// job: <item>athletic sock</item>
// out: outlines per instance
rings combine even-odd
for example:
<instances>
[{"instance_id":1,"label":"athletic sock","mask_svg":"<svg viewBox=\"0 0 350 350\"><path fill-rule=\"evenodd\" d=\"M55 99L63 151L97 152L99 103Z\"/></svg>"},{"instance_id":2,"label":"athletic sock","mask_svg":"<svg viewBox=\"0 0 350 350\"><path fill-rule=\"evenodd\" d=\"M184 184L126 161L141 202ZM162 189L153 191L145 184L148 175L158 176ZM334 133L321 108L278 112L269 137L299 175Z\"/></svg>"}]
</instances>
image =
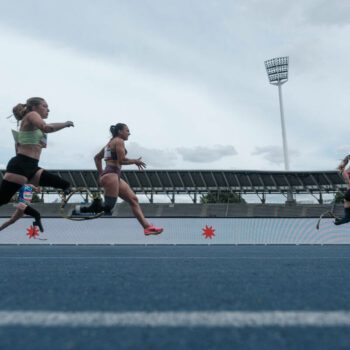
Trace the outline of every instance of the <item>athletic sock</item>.
<instances>
[{"instance_id":1,"label":"athletic sock","mask_svg":"<svg viewBox=\"0 0 350 350\"><path fill-rule=\"evenodd\" d=\"M41 220L37 220L33 222L33 226L35 226L39 227L40 232L44 232L44 229L42 225Z\"/></svg>"},{"instance_id":2,"label":"athletic sock","mask_svg":"<svg viewBox=\"0 0 350 350\"><path fill-rule=\"evenodd\" d=\"M27 206L24 211L24 214L28 215L34 218L36 220L33 222L33 226L38 226L40 231L43 232L44 232L44 230L43 226L41 222L41 216L39 212L31 206L27 205Z\"/></svg>"},{"instance_id":3,"label":"athletic sock","mask_svg":"<svg viewBox=\"0 0 350 350\"><path fill-rule=\"evenodd\" d=\"M24 214L28 215L34 218L36 219L34 220L39 220L41 219L41 215L40 214L37 210L32 207L28 205L27 206L24 211Z\"/></svg>"},{"instance_id":4,"label":"athletic sock","mask_svg":"<svg viewBox=\"0 0 350 350\"><path fill-rule=\"evenodd\" d=\"M112 215L112 212L117 200L117 197L105 196L105 202L103 208L104 211L106 215Z\"/></svg>"}]
</instances>

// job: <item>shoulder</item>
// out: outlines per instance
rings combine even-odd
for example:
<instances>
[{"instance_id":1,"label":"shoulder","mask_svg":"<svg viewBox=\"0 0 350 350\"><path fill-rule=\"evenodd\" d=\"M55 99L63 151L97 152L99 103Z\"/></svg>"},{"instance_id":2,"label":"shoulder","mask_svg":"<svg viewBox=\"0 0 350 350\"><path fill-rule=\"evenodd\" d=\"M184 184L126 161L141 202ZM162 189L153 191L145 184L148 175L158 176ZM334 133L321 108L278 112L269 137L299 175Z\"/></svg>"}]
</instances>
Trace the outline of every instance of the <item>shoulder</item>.
<instances>
[{"instance_id":1,"label":"shoulder","mask_svg":"<svg viewBox=\"0 0 350 350\"><path fill-rule=\"evenodd\" d=\"M21 126L21 130L25 131L26 130L30 130L39 129L43 130L46 124L44 120L42 118L37 112L32 111L28 113L27 113L23 119L22 120Z\"/></svg>"},{"instance_id":2,"label":"shoulder","mask_svg":"<svg viewBox=\"0 0 350 350\"><path fill-rule=\"evenodd\" d=\"M21 122L26 121L32 124L36 124L35 125L39 123L41 124L45 124L44 120L42 118L37 112L33 111L27 113Z\"/></svg>"},{"instance_id":3,"label":"shoulder","mask_svg":"<svg viewBox=\"0 0 350 350\"><path fill-rule=\"evenodd\" d=\"M118 137L112 140L116 146L124 146L124 140Z\"/></svg>"},{"instance_id":4,"label":"shoulder","mask_svg":"<svg viewBox=\"0 0 350 350\"><path fill-rule=\"evenodd\" d=\"M27 113L24 117L25 118L29 119L27 120L35 119L39 118L42 119L40 115L36 112L35 111L31 111Z\"/></svg>"}]
</instances>

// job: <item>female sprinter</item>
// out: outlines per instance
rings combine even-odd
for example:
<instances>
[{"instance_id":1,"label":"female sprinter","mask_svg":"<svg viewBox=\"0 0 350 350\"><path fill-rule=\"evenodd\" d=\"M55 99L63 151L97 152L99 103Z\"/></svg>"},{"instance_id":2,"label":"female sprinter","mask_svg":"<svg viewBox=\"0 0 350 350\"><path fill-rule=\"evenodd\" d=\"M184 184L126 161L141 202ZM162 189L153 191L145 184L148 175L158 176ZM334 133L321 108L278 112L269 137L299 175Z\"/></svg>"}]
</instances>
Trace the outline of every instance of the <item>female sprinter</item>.
<instances>
[{"instance_id":1,"label":"female sprinter","mask_svg":"<svg viewBox=\"0 0 350 350\"><path fill-rule=\"evenodd\" d=\"M18 104L13 109L13 113L15 117L20 124L19 131L13 131L16 144L16 156L9 161L0 188L0 206L9 202L12 197L24 184L31 183L35 185L59 188L63 190L67 195L70 190L70 184L63 179L39 167L38 164L42 150L47 144L47 133L55 132L67 127L74 126L73 122L69 121L62 123L56 123L46 124L45 119L47 119L49 112L48 104L43 98L35 97L27 100L25 104ZM35 218L38 214L32 207L28 206L24 209L24 213Z\"/></svg>"},{"instance_id":2,"label":"female sprinter","mask_svg":"<svg viewBox=\"0 0 350 350\"><path fill-rule=\"evenodd\" d=\"M4 229L12 224L22 217L23 217L26 210L29 206L32 200L33 194L33 190L38 193L41 189L29 184L25 184L20 188L19 193L18 200L18 204L15 211L12 215L10 219L3 223L0 227L0 231ZM30 209L37 214L35 216L35 221L33 222L33 226L37 226L42 233L44 230L41 221L41 217L40 213L33 208Z\"/></svg>"},{"instance_id":3,"label":"female sprinter","mask_svg":"<svg viewBox=\"0 0 350 350\"><path fill-rule=\"evenodd\" d=\"M350 159L350 155L347 155L342 161L338 167L337 170L339 170L343 177L347 185L347 191L345 192L344 199L344 217L335 220L334 225L339 225L344 224L350 222L350 167L347 167L348 164Z\"/></svg>"},{"instance_id":4,"label":"female sprinter","mask_svg":"<svg viewBox=\"0 0 350 350\"><path fill-rule=\"evenodd\" d=\"M83 208L91 211L92 209L96 212L103 210L110 215L115 205L118 196L122 199L130 204L133 213L144 229L144 235L157 235L163 232L163 228L158 228L150 224L148 220L144 216L137 197L130 187L121 177L121 171L122 165L128 165L135 164L141 170L147 166L140 158L136 159L130 159L126 158L126 150L124 144L128 139L130 132L128 126L122 122L110 127L112 137L107 144L94 158L95 164L99 174L100 183L104 190L105 200L103 208L98 208L98 202L96 201L88 208ZM105 169L102 168L102 158L106 163Z\"/></svg>"}]
</instances>

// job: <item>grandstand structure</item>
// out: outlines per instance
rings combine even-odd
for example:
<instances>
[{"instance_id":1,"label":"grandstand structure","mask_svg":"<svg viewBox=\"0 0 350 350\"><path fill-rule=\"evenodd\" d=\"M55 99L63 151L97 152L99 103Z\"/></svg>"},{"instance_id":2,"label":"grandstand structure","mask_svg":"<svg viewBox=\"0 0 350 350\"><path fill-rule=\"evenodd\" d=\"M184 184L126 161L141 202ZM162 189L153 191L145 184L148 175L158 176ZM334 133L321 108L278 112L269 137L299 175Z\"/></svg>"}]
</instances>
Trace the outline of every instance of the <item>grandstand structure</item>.
<instances>
[{"instance_id":1,"label":"grandstand structure","mask_svg":"<svg viewBox=\"0 0 350 350\"><path fill-rule=\"evenodd\" d=\"M346 185L340 173L336 171L259 171L251 170L247 171L239 170L146 170L142 171L132 170L123 170L122 177L138 195L145 195L150 203L154 203L154 195L165 195L169 197L171 203L176 203L176 195L189 195L196 204L200 195L212 192L218 193L225 192L240 194L256 194L264 204L266 194L279 194L287 196L288 190L296 194L312 194L322 205L322 195L326 193L335 193L346 189ZM86 188L93 192L99 191L97 170L49 170L70 182L74 188ZM57 193L57 189L49 188L42 188L43 192L48 194ZM3 176L6 170L0 170L0 180Z\"/></svg>"}]
</instances>

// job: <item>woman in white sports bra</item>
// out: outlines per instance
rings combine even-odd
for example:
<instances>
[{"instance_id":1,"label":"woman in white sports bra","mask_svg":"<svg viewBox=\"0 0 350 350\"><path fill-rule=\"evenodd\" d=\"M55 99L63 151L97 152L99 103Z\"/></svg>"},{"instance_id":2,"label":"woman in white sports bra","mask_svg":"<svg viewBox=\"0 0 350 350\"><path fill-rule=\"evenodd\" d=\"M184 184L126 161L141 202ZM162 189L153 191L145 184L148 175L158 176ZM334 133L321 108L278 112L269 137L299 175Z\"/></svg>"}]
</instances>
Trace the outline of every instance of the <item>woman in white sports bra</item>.
<instances>
[{"instance_id":1,"label":"woman in white sports bra","mask_svg":"<svg viewBox=\"0 0 350 350\"><path fill-rule=\"evenodd\" d=\"M156 235L162 233L163 228L158 228L154 226L145 218L136 195L128 184L121 177L121 169L123 165L130 165L135 164L140 171L146 168L146 164L143 162L141 157L137 159L130 159L126 158L125 140L126 142L131 134L127 125L122 123L119 123L110 127L110 130L112 137L105 147L94 157L95 164L99 174L100 183L104 190L105 202L102 208L96 208L96 202L92 204L96 211L104 210L107 215L110 215L115 205L118 196L125 201L129 203L135 216L144 229L144 235ZM102 166L102 159L104 159L106 163L105 170Z\"/></svg>"}]
</instances>

